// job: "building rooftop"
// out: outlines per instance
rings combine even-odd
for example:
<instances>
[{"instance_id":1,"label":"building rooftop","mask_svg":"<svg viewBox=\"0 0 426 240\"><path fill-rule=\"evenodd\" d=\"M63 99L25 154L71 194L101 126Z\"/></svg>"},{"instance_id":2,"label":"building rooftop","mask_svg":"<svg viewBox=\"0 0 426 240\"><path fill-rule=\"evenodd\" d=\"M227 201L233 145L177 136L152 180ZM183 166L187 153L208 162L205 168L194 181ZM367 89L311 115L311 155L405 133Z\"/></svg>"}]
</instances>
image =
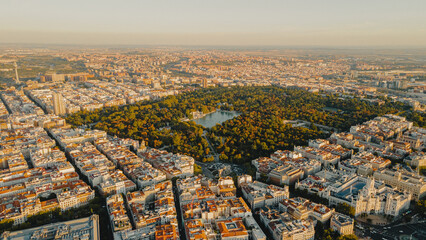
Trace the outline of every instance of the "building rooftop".
<instances>
[{"instance_id":1,"label":"building rooftop","mask_svg":"<svg viewBox=\"0 0 426 240\"><path fill-rule=\"evenodd\" d=\"M45 225L39 227L17 231L11 232L5 232L1 235L1 239L8 240L29 240L62 239L69 239L100 240L99 227L99 215L93 215L89 217L63 222Z\"/></svg>"}]
</instances>

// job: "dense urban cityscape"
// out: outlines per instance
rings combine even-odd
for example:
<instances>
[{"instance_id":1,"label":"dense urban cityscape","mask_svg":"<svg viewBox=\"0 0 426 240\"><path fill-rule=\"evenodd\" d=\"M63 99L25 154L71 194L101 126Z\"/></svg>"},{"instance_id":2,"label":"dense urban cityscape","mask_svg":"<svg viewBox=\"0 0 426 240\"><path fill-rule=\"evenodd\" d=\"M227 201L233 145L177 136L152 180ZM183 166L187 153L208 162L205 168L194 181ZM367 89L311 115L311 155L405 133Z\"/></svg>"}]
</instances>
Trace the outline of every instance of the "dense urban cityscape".
<instances>
[{"instance_id":1,"label":"dense urban cityscape","mask_svg":"<svg viewBox=\"0 0 426 240\"><path fill-rule=\"evenodd\" d=\"M1 0L0 5L0 158L0 240L425 240L426 234L426 0L351 1L323 0L292 1L288 0L217 0L213 1L185 0L138 1L94 0L53 1L49 0Z\"/></svg>"},{"instance_id":2,"label":"dense urban cityscape","mask_svg":"<svg viewBox=\"0 0 426 240\"><path fill-rule=\"evenodd\" d=\"M416 64L414 59L406 59L403 64L387 64L385 59L370 61L372 57L344 58L294 56L290 58L266 51L158 49L111 50L91 49L68 50L4 48L1 57L2 90L0 95L1 223L2 239L67 239L73 235L83 239L349 239L377 238L391 239L395 236L407 236L418 239L424 238L426 182L425 173L426 162L425 97L425 65ZM257 154L244 154L246 146L227 149L235 134L243 139L244 133L232 128L218 130L218 126L248 116L256 121L268 121L272 117L280 117L286 106L274 110L276 115L257 119L252 114L274 98L275 94L284 99L301 99L297 93L312 99L318 104L325 98L324 105L310 109L309 102L300 102L297 107L311 113L278 121L285 133L301 136L271 136L276 142L261 138L262 142L250 142ZM352 117L356 124L348 126L346 121L334 120L351 109L354 100L362 112L365 108L372 112L360 117ZM258 99L261 105L249 109L238 94L245 90L252 92L260 91L266 99ZM154 122L139 120L145 114L159 118ZM35 74L32 64L42 66L50 62ZM171 119L157 113L170 110ZM139 128L127 130L127 123ZM407 229L392 233L398 226ZM181 113L171 111L175 106ZM319 118L311 115L325 115Z\"/></svg>"}]
</instances>

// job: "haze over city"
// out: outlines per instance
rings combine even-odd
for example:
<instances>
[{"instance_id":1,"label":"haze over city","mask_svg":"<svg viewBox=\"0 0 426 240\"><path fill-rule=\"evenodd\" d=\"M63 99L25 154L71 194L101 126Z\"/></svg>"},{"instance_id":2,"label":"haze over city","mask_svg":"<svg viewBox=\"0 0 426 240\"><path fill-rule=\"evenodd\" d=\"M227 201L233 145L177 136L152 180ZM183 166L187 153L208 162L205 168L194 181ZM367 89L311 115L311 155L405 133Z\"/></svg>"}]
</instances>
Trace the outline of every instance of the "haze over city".
<instances>
[{"instance_id":1,"label":"haze over city","mask_svg":"<svg viewBox=\"0 0 426 240\"><path fill-rule=\"evenodd\" d=\"M99 0L87 1L21 0L23 1L5 0L0 2L0 42L5 43L83 44L94 45L190 45L275 46L378 47L426 47L426 2L421 0L400 1L396 0L352 1L327 0L323 1L239 0L200 1L196 0L124 1Z\"/></svg>"}]
</instances>

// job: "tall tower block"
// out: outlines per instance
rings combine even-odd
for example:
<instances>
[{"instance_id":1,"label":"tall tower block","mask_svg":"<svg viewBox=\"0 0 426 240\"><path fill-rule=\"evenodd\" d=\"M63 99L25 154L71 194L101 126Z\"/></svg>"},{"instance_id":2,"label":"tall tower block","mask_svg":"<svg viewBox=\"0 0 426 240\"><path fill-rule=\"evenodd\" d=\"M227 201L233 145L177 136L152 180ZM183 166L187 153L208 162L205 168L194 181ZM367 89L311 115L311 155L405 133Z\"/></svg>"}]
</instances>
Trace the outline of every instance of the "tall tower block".
<instances>
[{"instance_id":1,"label":"tall tower block","mask_svg":"<svg viewBox=\"0 0 426 240\"><path fill-rule=\"evenodd\" d=\"M207 88L208 86L208 81L205 77L202 81L202 84L203 88Z\"/></svg>"},{"instance_id":2,"label":"tall tower block","mask_svg":"<svg viewBox=\"0 0 426 240\"><path fill-rule=\"evenodd\" d=\"M53 93L52 99L53 103L54 113L57 115L62 115L66 113L65 103L63 97L60 93Z\"/></svg>"},{"instance_id":3,"label":"tall tower block","mask_svg":"<svg viewBox=\"0 0 426 240\"><path fill-rule=\"evenodd\" d=\"M16 83L20 83L19 77L18 74L18 66L16 62L14 62L15 72L16 79L15 80Z\"/></svg>"}]
</instances>

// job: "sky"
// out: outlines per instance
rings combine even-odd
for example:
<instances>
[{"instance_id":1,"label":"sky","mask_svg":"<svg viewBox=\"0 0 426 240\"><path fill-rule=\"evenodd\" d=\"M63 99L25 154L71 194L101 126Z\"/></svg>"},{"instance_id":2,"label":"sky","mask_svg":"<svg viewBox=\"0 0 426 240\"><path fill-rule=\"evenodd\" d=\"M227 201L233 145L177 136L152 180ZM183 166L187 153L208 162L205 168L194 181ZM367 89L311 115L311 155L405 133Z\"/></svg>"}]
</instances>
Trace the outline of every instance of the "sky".
<instances>
[{"instance_id":1,"label":"sky","mask_svg":"<svg viewBox=\"0 0 426 240\"><path fill-rule=\"evenodd\" d=\"M345 47L426 47L426 0L251 0L98 0L0 0L0 43L86 44L91 45L199 45L222 46L266 46Z\"/></svg>"}]
</instances>

